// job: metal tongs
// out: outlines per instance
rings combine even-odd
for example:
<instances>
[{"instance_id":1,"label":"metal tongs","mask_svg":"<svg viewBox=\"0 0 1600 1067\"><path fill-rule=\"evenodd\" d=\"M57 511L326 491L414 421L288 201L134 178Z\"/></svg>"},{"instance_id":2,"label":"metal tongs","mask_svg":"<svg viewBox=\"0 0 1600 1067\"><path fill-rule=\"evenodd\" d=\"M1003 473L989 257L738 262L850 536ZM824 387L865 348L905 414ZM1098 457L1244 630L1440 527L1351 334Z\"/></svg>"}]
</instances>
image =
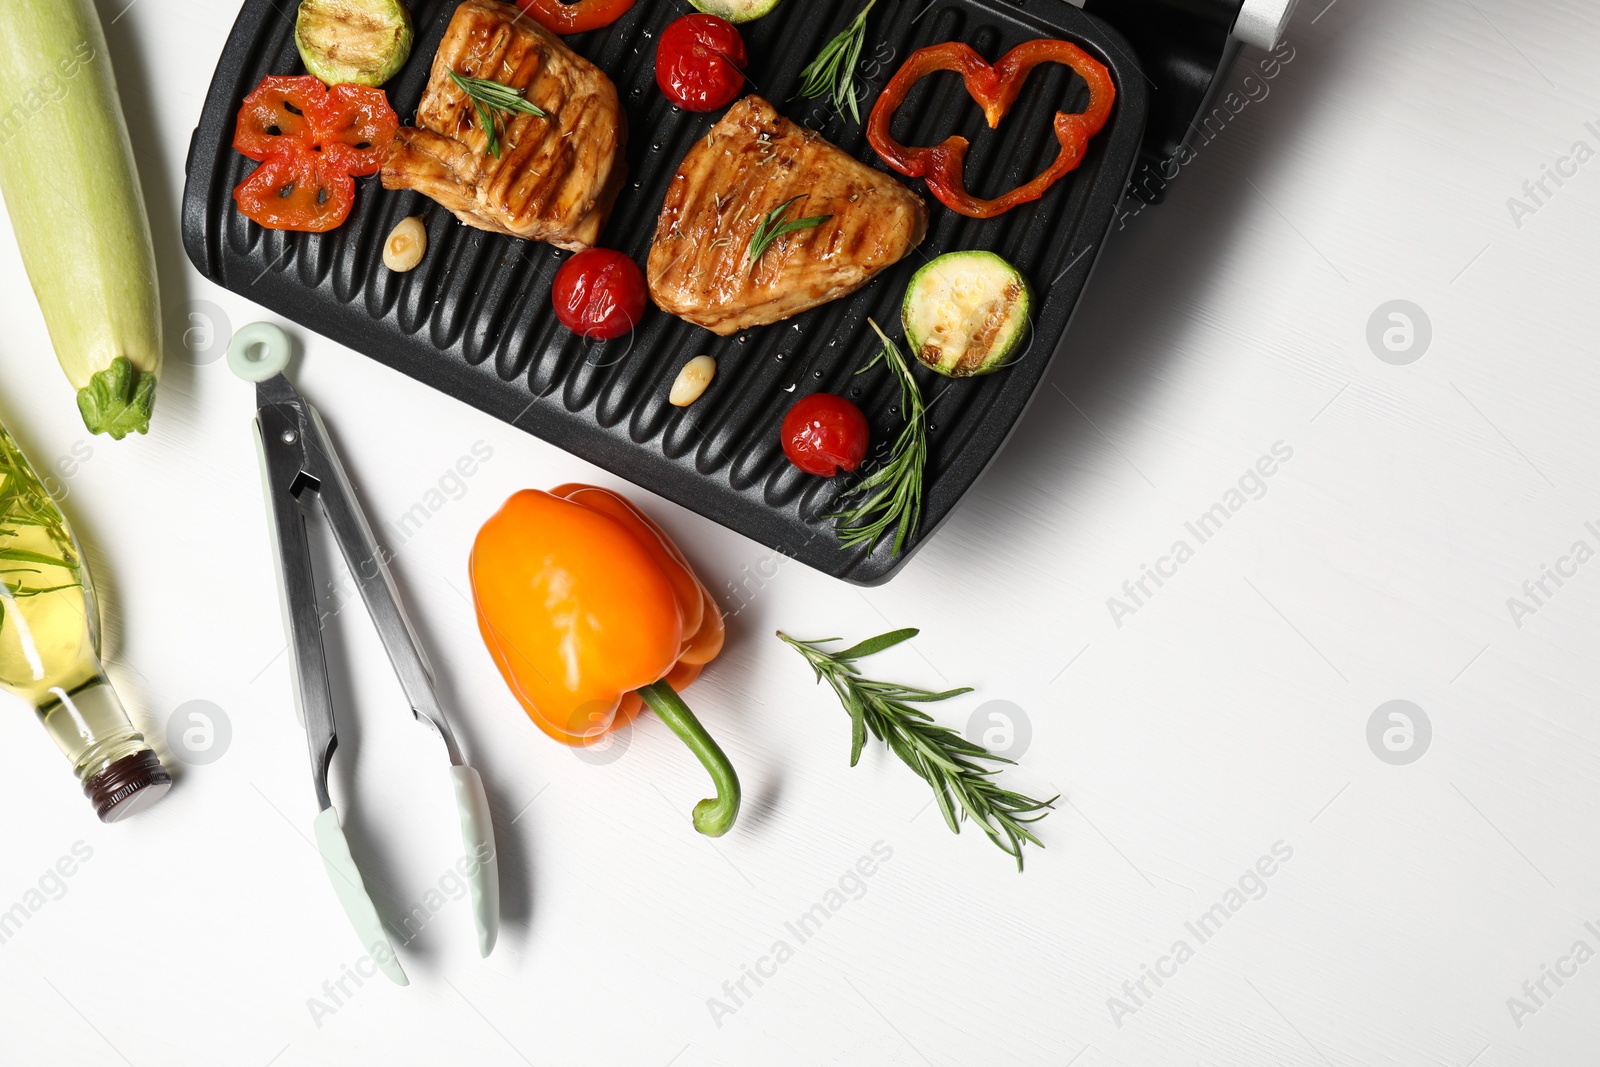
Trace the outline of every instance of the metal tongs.
<instances>
[{"instance_id":1,"label":"metal tongs","mask_svg":"<svg viewBox=\"0 0 1600 1067\"><path fill-rule=\"evenodd\" d=\"M319 415L284 375L290 352L289 337L279 326L260 322L245 326L232 338L226 358L235 375L257 384L256 438L274 543L298 714L307 735L319 813L314 822L315 838L335 890L360 939L382 971L400 986L408 983L349 848L328 791L328 771L338 739L324 649L306 523L319 515L326 520L361 595L417 720L441 736L450 759L480 952L486 958L496 942L499 922L498 870L490 812L480 776L464 760L433 687L432 671L400 603L381 548L361 510Z\"/></svg>"}]
</instances>

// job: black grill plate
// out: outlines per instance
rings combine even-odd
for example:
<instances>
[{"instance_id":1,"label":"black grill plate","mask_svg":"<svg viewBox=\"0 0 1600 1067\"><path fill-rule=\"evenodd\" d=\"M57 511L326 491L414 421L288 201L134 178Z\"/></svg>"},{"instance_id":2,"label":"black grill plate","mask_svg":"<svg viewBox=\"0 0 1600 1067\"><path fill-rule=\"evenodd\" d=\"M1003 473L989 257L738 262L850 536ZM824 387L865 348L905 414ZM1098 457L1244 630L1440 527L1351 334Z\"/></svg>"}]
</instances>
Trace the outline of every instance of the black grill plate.
<instances>
[{"instance_id":1,"label":"black grill plate","mask_svg":"<svg viewBox=\"0 0 1600 1067\"><path fill-rule=\"evenodd\" d=\"M235 116L244 96L268 73L302 73L292 37L293 3L246 0L221 58L191 147L183 209L184 245L200 273L234 292L829 574L866 585L887 580L911 552L842 550L826 518L840 485L802 474L788 465L777 443L777 425L796 397L822 389L853 397L873 424L875 444L890 442L901 424L895 388L887 373L852 374L875 350L865 320L869 315L898 337L898 305L911 273L929 257L951 250L989 248L1018 266L1036 289L1034 337L1023 361L992 376L953 382L919 369L932 425L923 528L910 549L927 539L992 459L1023 412L1057 348L1109 228L1139 148L1146 112L1145 80L1127 46L1113 31L1060 0L879 0L869 21L864 106L913 49L947 40L964 39L991 61L1016 43L1039 37L1072 39L1110 67L1119 93L1114 112L1080 168L1038 201L986 222L948 212L912 180L932 209L929 235L918 252L856 294L787 321L724 339L653 309L629 338L589 345L559 327L548 300L552 278L565 252L468 228L419 193L383 191L376 178L362 179L351 219L336 231L316 236L263 230L237 213L230 192L256 165L230 150ZM654 41L684 4L642 0L615 25L566 40L615 80L629 117L628 182L602 241L644 263L665 189L680 159L719 116L675 111L654 86ZM1000 131L989 131L955 74L925 78L899 112L895 133L906 144L933 143L956 131L969 137L968 183L978 195L996 195L1042 171L1058 150L1049 122L1055 110L1082 108L1087 89L1065 66L1038 67ZM858 12L861 0L784 0L772 15L744 26L754 87L792 118L881 169L860 128L820 101L790 101L805 63ZM411 121L455 0L409 0L418 35L411 60L386 89L402 121ZM430 245L421 267L394 275L381 264L382 240L400 219L416 213L426 220ZM684 362L703 352L717 357L719 373L707 393L687 410L667 404L669 386Z\"/></svg>"}]
</instances>

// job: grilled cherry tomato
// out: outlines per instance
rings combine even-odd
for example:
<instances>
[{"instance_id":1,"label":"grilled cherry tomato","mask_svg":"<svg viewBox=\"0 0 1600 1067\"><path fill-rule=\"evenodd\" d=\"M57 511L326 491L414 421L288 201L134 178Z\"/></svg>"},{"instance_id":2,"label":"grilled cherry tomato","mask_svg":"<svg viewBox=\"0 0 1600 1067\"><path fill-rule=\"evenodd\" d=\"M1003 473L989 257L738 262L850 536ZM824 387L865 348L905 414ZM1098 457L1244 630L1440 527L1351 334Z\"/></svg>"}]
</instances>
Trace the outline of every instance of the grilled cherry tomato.
<instances>
[{"instance_id":1,"label":"grilled cherry tomato","mask_svg":"<svg viewBox=\"0 0 1600 1067\"><path fill-rule=\"evenodd\" d=\"M647 301L646 283L642 272L635 262L621 252L607 249L593 248L578 252L560 267L553 282L552 299L557 317L568 329L590 340L608 340L625 334L636 326L643 316Z\"/></svg>"},{"instance_id":2,"label":"grilled cherry tomato","mask_svg":"<svg viewBox=\"0 0 1600 1067\"><path fill-rule=\"evenodd\" d=\"M545 28L556 34L573 34L609 25L633 7L635 0L577 0L571 3L564 0L517 0L518 6Z\"/></svg>"},{"instance_id":3,"label":"grilled cherry tomato","mask_svg":"<svg viewBox=\"0 0 1600 1067\"><path fill-rule=\"evenodd\" d=\"M840 470L848 472L856 470L866 455L870 436L867 420L859 408L848 400L834 394L819 393L806 396L792 406L782 422L780 433L784 453L796 467L808 473L825 477L835 476Z\"/></svg>"},{"instance_id":4,"label":"grilled cherry tomato","mask_svg":"<svg viewBox=\"0 0 1600 1067\"><path fill-rule=\"evenodd\" d=\"M695 112L712 111L729 104L740 95L745 81L742 71L747 63L746 49L741 36L733 24L719 17L697 13L683 16L670 23L662 33L657 47L656 80L664 95L679 108Z\"/></svg>"}]
</instances>

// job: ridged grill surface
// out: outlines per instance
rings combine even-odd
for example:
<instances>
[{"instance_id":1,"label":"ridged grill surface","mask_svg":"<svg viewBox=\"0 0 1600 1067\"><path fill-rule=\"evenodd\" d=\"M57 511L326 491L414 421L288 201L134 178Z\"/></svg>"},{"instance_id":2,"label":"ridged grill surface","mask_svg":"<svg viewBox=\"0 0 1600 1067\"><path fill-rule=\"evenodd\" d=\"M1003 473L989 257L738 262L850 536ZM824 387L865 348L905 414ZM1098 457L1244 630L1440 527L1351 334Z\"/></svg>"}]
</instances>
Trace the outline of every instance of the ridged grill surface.
<instances>
[{"instance_id":1,"label":"ridged grill surface","mask_svg":"<svg viewBox=\"0 0 1600 1067\"><path fill-rule=\"evenodd\" d=\"M190 150L183 218L185 248L203 275L283 315L827 573L866 585L886 580L935 529L998 451L1040 382L1086 283L1137 154L1145 116L1145 81L1124 41L1061 0L879 0L868 22L862 116L899 63L917 47L963 39L991 61L1015 44L1038 37L1072 39L1111 69L1119 95L1110 123L1092 142L1085 163L1038 201L991 220L972 220L946 210L915 179L907 182L931 207L930 233L918 251L855 294L783 322L724 339L652 308L631 336L589 344L559 326L548 299L554 273L567 254L547 246L471 229L417 192L385 192L374 178L359 180L356 206L347 224L323 236L266 231L238 214L230 193L256 165L231 150L234 119L243 97L268 73L302 73L292 37L292 5L273 0L246 0L218 67ZM923 522L916 542L894 559L886 539L872 552L842 549L827 518L843 482L802 475L782 455L776 428L790 403L810 391L835 391L858 402L872 423L875 447L892 441L901 424L896 387L887 373L854 374L874 352L868 316L898 337L899 304L912 272L933 255L963 249L991 249L1019 267L1035 289L1033 333L1024 359L997 374L954 382L918 368L932 423ZM614 79L629 117L628 182L601 241L644 263L666 189L680 159L721 115L678 112L654 86L654 49L661 29L687 6L643 0L611 27L565 39ZM991 132L955 74L940 73L921 81L898 113L893 133L905 144L931 144L959 131L971 140L966 181L977 195L994 196L1040 173L1057 154L1050 116L1085 106L1088 89L1067 67L1037 67L1000 130ZM784 0L771 15L743 26L753 90L857 157L882 168L859 126L823 101L792 100L803 66L860 8L861 0ZM411 60L385 88L402 121L411 122L455 0L409 0L418 35ZM381 264L382 241L397 222L414 213L424 218L430 244L420 267L395 275ZM703 398L685 410L667 404L669 387L684 362L700 353L716 356L719 372Z\"/></svg>"}]
</instances>

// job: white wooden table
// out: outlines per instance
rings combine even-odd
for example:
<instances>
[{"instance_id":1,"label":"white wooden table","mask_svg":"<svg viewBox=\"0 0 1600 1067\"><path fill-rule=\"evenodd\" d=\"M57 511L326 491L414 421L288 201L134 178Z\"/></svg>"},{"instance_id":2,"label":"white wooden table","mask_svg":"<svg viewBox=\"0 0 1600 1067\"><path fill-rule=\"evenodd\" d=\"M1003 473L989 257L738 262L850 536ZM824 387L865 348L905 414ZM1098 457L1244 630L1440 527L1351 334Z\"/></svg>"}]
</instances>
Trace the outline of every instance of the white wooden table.
<instances>
[{"instance_id":1,"label":"white wooden table","mask_svg":"<svg viewBox=\"0 0 1600 1067\"><path fill-rule=\"evenodd\" d=\"M313 807L302 733L295 723L249 421L253 395L217 361L168 365L150 437L115 443L82 431L8 235L1 238L3 416L42 466L77 455L66 502L105 584L112 669L138 722L162 743L198 700L222 709L232 740L210 764L170 758L182 780L163 804L121 826L98 825L42 729L19 713L0 719L8 766L0 781L0 908L26 911L0 946L0 1059L9 1064L666 1064L1501 1065L1586 1063L1600 1032L1600 866L1596 851L1600 589L1596 256L1600 243L1600 19L1586 0L1306 0L1287 32L1294 56L1271 81L1232 80L1251 100L1185 167L1166 204L1131 216L1109 245L1062 354L1010 446L935 540L889 585L862 593L639 491L733 613L728 651L690 697L743 773L748 812L726 840L698 839L686 819L705 775L659 722L643 720L613 763L588 763L537 733L511 700L480 643L465 592L465 552L478 525L514 489L609 475L310 334L298 383L328 417L371 514L388 523L424 504L395 566L499 819L507 926L497 952L480 962L450 865L458 849L439 751L411 721L362 611L340 612L331 631L360 728L347 730L336 785L387 914L418 908L407 989L348 977L362 957L308 838ZM954 724L1001 700L1030 740L1010 783L1062 799L1021 876L973 830L950 836L918 781L876 747L849 769L847 718L772 631L855 638L909 624L923 636L872 665L889 678L979 689L940 710ZM226 332L263 312L199 279L179 248L178 209L187 140L236 5L184 0L116 0L105 13L158 243L171 327L192 311ZM469 479L450 473L476 447L493 451ZM790 926L819 903L829 917L798 938Z\"/></svg>"}]
</instances>

